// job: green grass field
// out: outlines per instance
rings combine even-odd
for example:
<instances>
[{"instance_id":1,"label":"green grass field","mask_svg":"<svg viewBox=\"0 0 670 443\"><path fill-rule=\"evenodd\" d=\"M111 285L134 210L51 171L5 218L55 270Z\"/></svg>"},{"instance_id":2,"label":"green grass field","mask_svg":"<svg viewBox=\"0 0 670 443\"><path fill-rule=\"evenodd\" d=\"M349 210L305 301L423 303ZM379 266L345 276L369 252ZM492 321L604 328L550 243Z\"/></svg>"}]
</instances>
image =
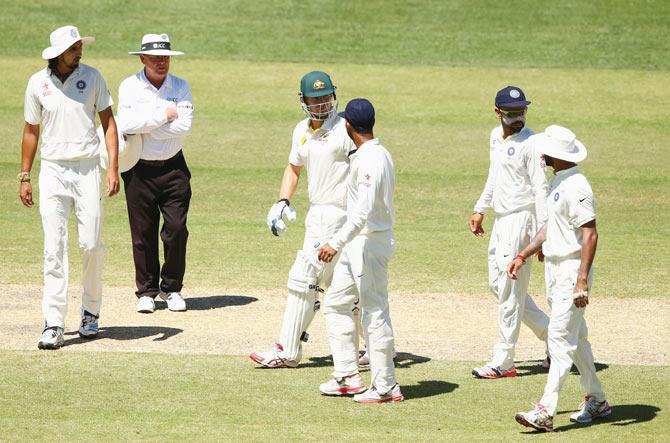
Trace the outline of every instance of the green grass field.
<instances>
[{"instance_id":1,"label":"green grass field","mask_svg":"<svg viewBox=\"0 0 670 443\"><path fill-rule=\"evenodd\" d=\"M368 96L378 109L376 133L393 154L397 173L397 254L391 266L390 285L394 292L486 294L486 240L476 239L468 232L466 222L487 176L489 132L494 125L493 100L496 90L511 83L522 87L531 101L528 125L538 131L555 122L573 129L590 151L582 169L593 185L597 200L599 239L595 293L598 297L647 298L668 296L669 178L666 168L670 94L670 3L662 0L537 1L525 5L485 1L221 1L73 1L63 4L46 1L18 2L1 0L0 33L3 74L0 103L0 284L41 284L43 234L38 209L24 209L17 198L24 88L30 75L45 65L39 57L52 29L71 22L98 41L85 49L83 61L101 70L116 100L119 82L140 69L139 60L124 54L136 48L145 32L169 32L174 46L188 55L173 59L172 72L191 82L196 110L194 129L184 149L194 178L186 287L265 289L284 287L287 270L302 239L302 220L291 226L286 236L276 240L266 231L265 214L277 196L280 177L287 160L291 130L302 116L297 99L299 77L315 68L330 72L337 86L341 110L350 98ZM326 364L292 373L254 370L239 357L14 352L0 351L0 440L89 439L115 440L314 439L518 440L524 432L511 417L538 399L546 376L538 375L500 383L475 383L467 373L471 363L432 361L400 370L410 402L389 408L354 408L345 400L322 399L314 389L330 372ZM639 441L659 440L670 433L670 425L655 414L668 408L669 367L612 366L601 372L616 413L606 425L571 429L564 413L557 420L570 431L543 438ZM105 200L106 285L131 287L134 276L124 194ZM574 410L579 400L577 379L570 377L560 410ZM70 231L71 282L79 279L76 233ZM304 178L294 201L301 220L307 208ZM535 266L532 292L543 293L541 267ZM184 420L175 425L166 412L172 410ZM487 215L485 227L489 233L493 215Z\"/></svg>"}]
</instances>

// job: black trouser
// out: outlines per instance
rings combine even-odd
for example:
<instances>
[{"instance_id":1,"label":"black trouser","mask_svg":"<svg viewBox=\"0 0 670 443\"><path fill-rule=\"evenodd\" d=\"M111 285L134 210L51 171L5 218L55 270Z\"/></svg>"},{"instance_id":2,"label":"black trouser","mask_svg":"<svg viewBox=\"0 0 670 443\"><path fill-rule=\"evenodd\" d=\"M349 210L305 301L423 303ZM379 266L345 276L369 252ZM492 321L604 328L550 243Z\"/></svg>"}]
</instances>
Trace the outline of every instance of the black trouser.
<instances>
[{"instance_id":1,"label":"black trouser","mask_svg":"<svg viewBox=\"0 0 670 443\"><path fill-rule=\"evenodd\" d=\"M132 241L138 297L145 296L156 297L160 289L164 293L181 291L185 269L185 261L188 232L186 225L191 194L190 181L191 176L181 150L176 156L164 161L149 161L141 160L130 170L121 174L124 182ZM160 219L162 213L164 221L160 234L164 248L164 263L161 270L159 260L158 232Z\"/></svg>"}]
</instances>

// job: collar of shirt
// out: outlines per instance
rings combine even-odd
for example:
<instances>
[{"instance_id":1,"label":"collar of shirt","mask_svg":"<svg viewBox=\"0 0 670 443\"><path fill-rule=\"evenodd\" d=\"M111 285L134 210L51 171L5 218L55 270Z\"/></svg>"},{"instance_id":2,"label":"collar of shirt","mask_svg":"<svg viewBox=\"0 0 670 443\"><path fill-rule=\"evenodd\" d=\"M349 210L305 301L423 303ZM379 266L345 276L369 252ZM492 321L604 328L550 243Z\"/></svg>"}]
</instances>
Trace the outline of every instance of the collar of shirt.
<instances>
[{"instance_id":1,"label":"collar of shirt","mask_svg":"<svg viewBox=\"0 0 670 443\"><path fill-rule=\"evenodd\" d=\"M528 138L529 134L527 133L531 130L525 124L521 131L513 134L504 139L502 126L499 126L500 130L500 133L497 139L501 144L512 142L516 142L518 138Z\"/></svg>"},{"instance_id":2,"label":"collar of shirt","mask_svg":"<svg viewBox=\"0 0 670 443\"><path fill-rule=\"evenodd\" d=\"M350 151L348 155L352 159L358 155L363 147L370 145L379 145L380 143L378 138L374 138L372 139L367 141L357 148L357 149Z\"/></svg>"},{"instance_id":3,"label":"collar of shirt","mask_svg":"<svg viewBox=\"0 0 670 443\"><path fill-rule=\"evenodd\" d=\"M69 74L65 81L65 82L61 82L63 84L68 81L68 80L72 78L73 79L79 76L81 72L80 65L79 65ZM60 82L60 79L56 72L49 68L47 68L46 73L48 78L52 79L54 78L58 80Z\"/></svg>"},{"instance_id":4,"label":"collar of shirt","mask_svg":"<svg viewBox=\"0 0 670 443\"><path fill-rule=\"evenodd\" d=\"M142 69L139 76L140 79L143 83L145 88L151 88L155 90L163 89L164 88L168 89L172 89L173 86L172 81L172 76L168 73L163 83L159 89L155 88L155 86L150 82L146 76L144 68Z\"/></svg>"},{"instance_id":5,"label":"collar of shirt","mask_svg":"<svg viewBox=\"0 0 670 443\"><path fill-rule=\"evenodd\" d=\"M324 121L322 125L317 129L313 129L311 125L311 120L308 120L307 127L309 134L313 135L320 132L320 131L324 132L328 132L330 130L334 127L338 117L336 113L335 115L330 117Z\"/></svg>"},{"instance_id":6,"label":"collar of shirt","mask_svg":"<svg viewBox=\"0 0 670 443\"><path fill-rule=\"evenodd\" d=\"M562 180L579 172L578 166L577 165L570 168L554 172L555 177Z\"/></svg>"}]
</instances>

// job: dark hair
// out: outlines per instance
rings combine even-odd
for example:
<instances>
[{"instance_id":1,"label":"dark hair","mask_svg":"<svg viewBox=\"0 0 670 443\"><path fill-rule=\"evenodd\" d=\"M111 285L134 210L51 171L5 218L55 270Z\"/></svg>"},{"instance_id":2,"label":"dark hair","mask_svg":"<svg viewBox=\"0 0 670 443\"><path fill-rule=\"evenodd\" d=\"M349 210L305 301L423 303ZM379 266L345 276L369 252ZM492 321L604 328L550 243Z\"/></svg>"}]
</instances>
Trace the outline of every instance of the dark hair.
<instances>
[{"instance_id":1,"label":"dark hair","mask_svg":"<svg viewBox=\"0 0 670 443\"><path fill-rule=\"evenodd\" d=\"M53 71L55 71L58 65L58 57L55 57L48 60L48 68Z\"/></svg>"},{"instance_id":2,"label":"dark hair","mask_svg":"<svg viewBox=\"0 0 670 443\"><path fill-rule=\"evenodd\" d=\"M353 127L354 131L360 134L372 134L372 128L366 128L358 126L353 126L352 124L352 129Z\"/></svg>"}]
</instances>

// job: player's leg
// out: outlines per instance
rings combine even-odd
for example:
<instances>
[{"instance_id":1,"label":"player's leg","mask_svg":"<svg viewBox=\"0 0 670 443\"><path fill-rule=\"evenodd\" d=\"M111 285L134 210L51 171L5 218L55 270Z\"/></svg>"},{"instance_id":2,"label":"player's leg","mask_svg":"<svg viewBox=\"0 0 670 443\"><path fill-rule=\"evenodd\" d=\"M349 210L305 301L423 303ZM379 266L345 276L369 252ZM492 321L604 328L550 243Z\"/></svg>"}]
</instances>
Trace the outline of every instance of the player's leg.
<instances>
[{"instance_id":1,"label":"player's leg","mask_svg":"<svg viewBox=\"0 0 670 443\"><path fill-rule=\"evenodd\" d=\"M102 191L100 187L100 177L98 161L80 161L78 179L74 186L77 192L77 196L74 200L74 210L77 222L79 246L82 253L82 284L83 288L82 301L82 309L95 317L99 317L102 295L102 274L104 263L104 247L101 240L102 218ZM97 323L93 332L97 333Z\"/></svg>"}]
</instances>

